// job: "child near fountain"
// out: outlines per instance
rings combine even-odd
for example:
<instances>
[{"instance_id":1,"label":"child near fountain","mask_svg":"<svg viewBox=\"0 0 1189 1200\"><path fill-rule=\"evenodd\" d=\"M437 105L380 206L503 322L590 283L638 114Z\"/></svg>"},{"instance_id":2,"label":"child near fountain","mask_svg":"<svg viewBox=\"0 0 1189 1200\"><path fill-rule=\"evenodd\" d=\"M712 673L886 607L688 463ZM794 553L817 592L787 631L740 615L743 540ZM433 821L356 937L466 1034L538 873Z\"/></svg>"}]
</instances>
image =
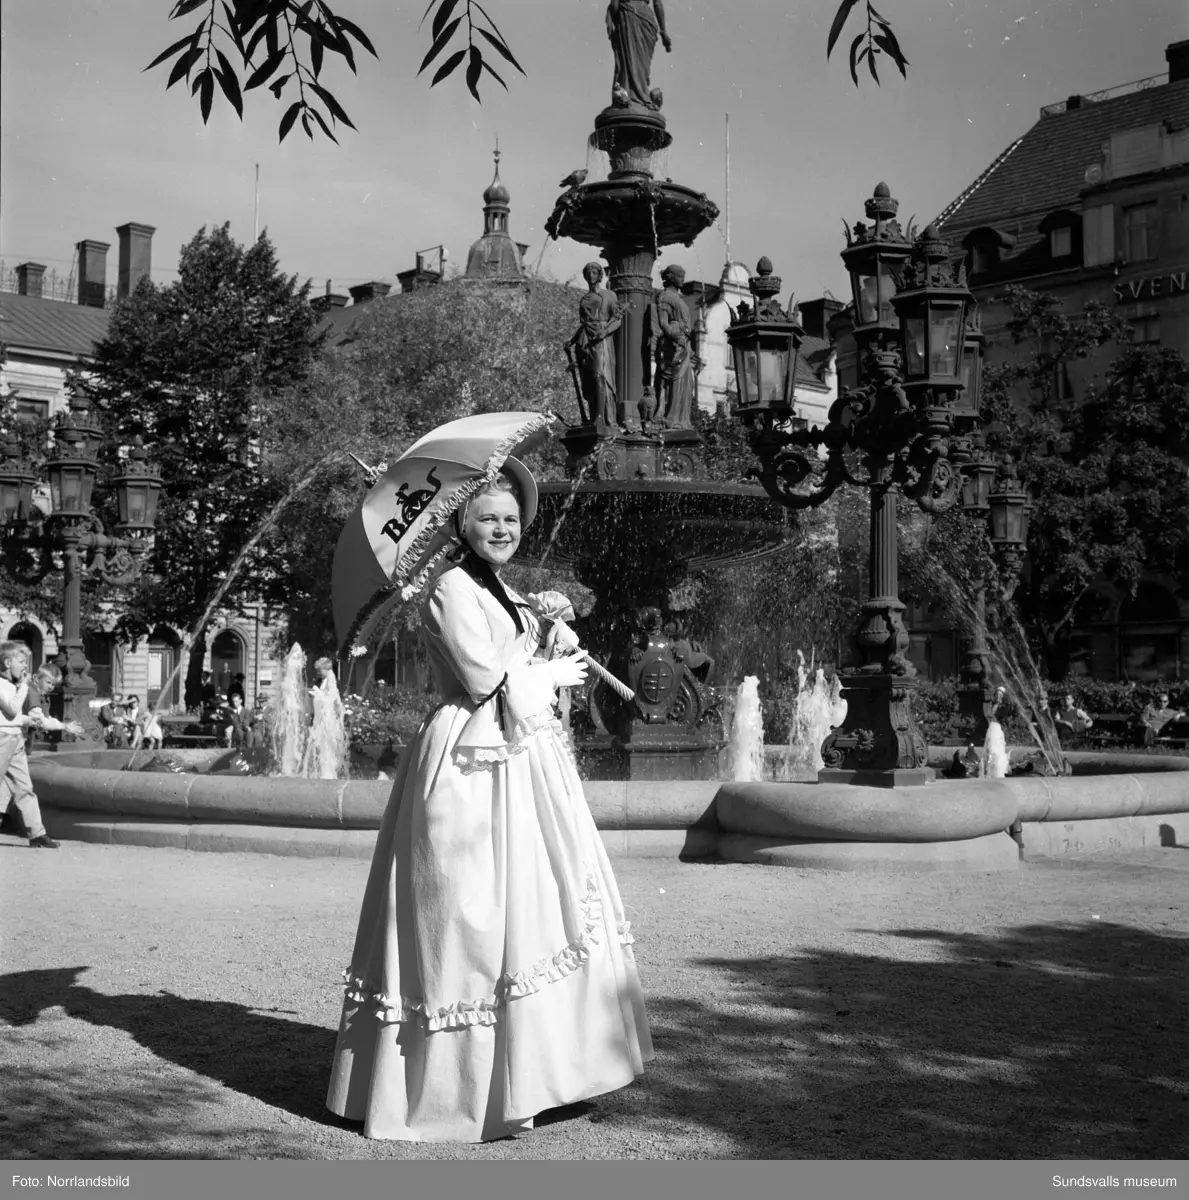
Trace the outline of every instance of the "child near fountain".
<instances>
[{"instance_id":1,"label":"child near fountain","mask_svg":"<svg viewBox=\"0 0 1189 1200\"><path fill-rule=\"evenodd\" d=\"M368 1138L477 1143L529 1130L537 1113L622 1088L643 1070L652 1050L627 920L607 855L584 798L576 767L552 709L556 690L584 682L587 663L578 653L533 661L541 644L539 607L507 589L499 577L536 510L536 484L523 465L508 459L503 472L474 495L458 523L466 555L438 578L423 606L423 637L441 702L405 749L378 837L351 961L327 1104L334 1114L361 1122Z\"/></svg>"},{"instance_id":2,"label":"child near fountain","mask_svg":"<svg viewBox=\"0 0 1189 1200\"><path fill-rule=\"evenodd\" d=\"M11 802L20 814L28 834L30 848L58 849L60 843L49 837L42 821L39 804L30 778L25 743L25 728L38 722L38 717L23 712L29 689L30 652L22 642L0 641L0 777L11 794Z\"/></svg>"}]
</instances>

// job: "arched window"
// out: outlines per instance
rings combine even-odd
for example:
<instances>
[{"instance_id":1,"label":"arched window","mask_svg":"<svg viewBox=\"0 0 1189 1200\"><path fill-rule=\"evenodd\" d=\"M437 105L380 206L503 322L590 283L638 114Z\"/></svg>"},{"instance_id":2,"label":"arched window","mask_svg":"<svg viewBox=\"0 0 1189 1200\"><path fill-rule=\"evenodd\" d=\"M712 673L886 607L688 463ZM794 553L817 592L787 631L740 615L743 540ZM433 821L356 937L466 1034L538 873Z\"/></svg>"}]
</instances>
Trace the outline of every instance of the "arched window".
<instances>
[{"instance_id":1,"label":"arched window","mask_svg":"<svg viewBox=\"0 0 1189 1200\"><path fill-rule=\"evenodd\" d=\"M216 636L211 647L211 668L214 686L219 697L225 697L237 674L245 674L246 646L241 636L235 630L225 629ZM245 693L245 700L251 699Z\"/></svg>"},{"instance_id":2,"label":"arched window","mask_svg":"<svg viewBox=\"0 0 1189 1200\"><path fill-rule=\"evenodd\" d=\"M30 622L23 621L13 625L5 635L5 639L22 642L29 647L31 654L30 670L36 670L43 662L44 645L42 635L39 629Z\"/></svg>"}]
</instances>

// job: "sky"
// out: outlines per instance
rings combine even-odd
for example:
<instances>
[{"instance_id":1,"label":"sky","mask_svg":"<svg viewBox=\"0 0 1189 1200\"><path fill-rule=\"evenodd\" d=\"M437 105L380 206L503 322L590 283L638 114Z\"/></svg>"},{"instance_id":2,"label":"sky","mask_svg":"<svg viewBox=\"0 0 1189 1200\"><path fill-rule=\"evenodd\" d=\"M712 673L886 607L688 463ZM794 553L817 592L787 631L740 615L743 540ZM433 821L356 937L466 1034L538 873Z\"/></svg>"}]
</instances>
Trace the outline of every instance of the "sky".
<instances>
[{"instance_id":1,"label":"sky","mask_svg":"<svg viewBox=\"0 0 1189 1200\"><path fill-rule=\"evenodd\" d=\"M339 145L295 131L280 145L276 129L284 108L263 88L248 94L242 124L219 94L208 126L182 84L165 92L168 67L142 71L159 52L194 27L195 17L168 21L171 0L4 0L0 49L0 257L8 270L29 259L68 275L75 243L87 237L110 242L106 279L117 278L117 226L132 220L154 226L152 275L159 283L175 279L178 252L200 227L228 222L239 241L252 240L257 164L260 214L285 271L338 291L411 268L417 251L443 244L456 265L482 231L482 192L492 178L492 152L498 136L501 178L511 193L510 234L530 246L526 260L554 279L575 280L592 249L542 232L566 174L584 165L599 179L606 163L588 159L586 141L596 114L609 103L612 66L602 0L487 0L487 6L528 76L506 71L507 93L486 76L476 104L458 74L433 88L416 70L429 46L428 28L418 29L425 0L337 0L336 10L366 29L380 56L358 55L358 77L332 55L322 77L359 129L341 129ZM1178 0L880 0L910 64L906 81L883 59L880 88L864 73L856 90L845 60L850 28L827 63L824 46L838 0L665 0L672 54L658 50L652 67L673 141L657 173L706 193L721 208L720 220L690 247L667 247L659 263L679 262L693 279L716 282L727 257L725 127L730 127L729 257L749 264L768 254L788 297L846 296L842 222L861 218L863 202L881 179L921 225L937 214L1036 121L1041 106L1162 73L1166 45L1189 37L1189 4Z\"/></svg>"}]
</instances>

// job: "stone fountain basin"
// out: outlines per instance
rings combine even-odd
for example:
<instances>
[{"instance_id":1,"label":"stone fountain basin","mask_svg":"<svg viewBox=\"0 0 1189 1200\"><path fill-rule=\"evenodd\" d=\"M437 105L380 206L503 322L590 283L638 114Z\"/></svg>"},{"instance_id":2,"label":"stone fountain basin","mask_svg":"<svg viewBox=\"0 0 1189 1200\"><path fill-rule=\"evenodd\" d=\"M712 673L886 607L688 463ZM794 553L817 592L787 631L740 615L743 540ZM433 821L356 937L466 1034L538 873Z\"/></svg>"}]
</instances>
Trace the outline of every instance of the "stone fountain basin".
<instances>
[{"instance_id":1,"label":"stone fountain basin","mask_svg":"<svg viewBox=\"0 0 1189 1200\"><path fill-rule=\"evenodd\" d=\"M517 556L525 562L537 562L546 551L557 563L607 559L617 575L626 554L655 567L657 562L680 563L684 569L702 570L768 554L784 545L791 530L789 511L772 500L760 487L723 481L668 479L595 480L579 483L553 481L540 484L538 519L525 533Z\"/></svg>"},{"instance_id":2,"label":"stone fountain basin","mask_svg":"<svg viewBox=\"0 0 1189 1200\"><path fill-rule=\"evenodd\" d=\"M813 783L586 782L587 802L610 853L623 855L704 858L832 869L993 870L1017 867L1020 853L1007 828L1021 822L1024 853L1050 855L1113 847L1189 843L1189 758L1071 752L1074 777L939 781L922 788L889 789ZM191 849L369 857L392 784L386 780L325 781L213 774L232 760L230 751L164 751L163 756L194 765L194 772L175 774L122 769L133 756L129 751L90 750L33 756L30 769L51 835L76 840L174 846ZM943 765L953 752L938 748L931 761ZM136 755L138 765L157 752Z\"/></svg>"}]
</instances>

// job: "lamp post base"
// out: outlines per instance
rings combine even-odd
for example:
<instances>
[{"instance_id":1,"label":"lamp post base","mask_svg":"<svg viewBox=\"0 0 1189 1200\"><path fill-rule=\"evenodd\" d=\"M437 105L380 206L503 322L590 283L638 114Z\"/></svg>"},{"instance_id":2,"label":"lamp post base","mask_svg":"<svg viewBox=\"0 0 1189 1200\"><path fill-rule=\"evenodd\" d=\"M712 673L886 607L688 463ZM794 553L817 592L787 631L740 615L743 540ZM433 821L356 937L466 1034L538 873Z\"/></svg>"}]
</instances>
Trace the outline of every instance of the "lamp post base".
<instances>
[{"instance_id":1,"label":"lamp post base","mask_svg":"<svg viewBox=\"0 0 1189 1200\"><path fill-rule=\"evenodd\" d=\"M878 786L922 785L934 777L927 766L927 745L913 718L911 707L911 695L920 682L916 676L886 672L845 671L840 673L842 698L847 702L847 712L842 725L835 729L822 745L823 771L819 772L819 781L861 783Z\"/></svg>"}]
</instances>

